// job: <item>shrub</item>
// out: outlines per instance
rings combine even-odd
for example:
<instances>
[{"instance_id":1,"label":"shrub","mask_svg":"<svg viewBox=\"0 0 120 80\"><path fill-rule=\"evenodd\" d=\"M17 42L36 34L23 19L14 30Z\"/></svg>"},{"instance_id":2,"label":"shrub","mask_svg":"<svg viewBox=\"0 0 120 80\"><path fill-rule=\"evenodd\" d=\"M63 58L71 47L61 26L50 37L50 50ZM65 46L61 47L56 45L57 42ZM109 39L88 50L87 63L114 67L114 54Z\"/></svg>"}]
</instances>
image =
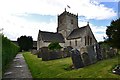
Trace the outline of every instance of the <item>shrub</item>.
<instances>
[{"instance_id":1,"label":"shrub","mask_svg":"<svg viewBox=\"0 0 120 80\"><path fill-rule=\"evenodd\" d=\"M7 37L2 36L2 71L4 72L6 68L6 67L9 63L10 62L11 62L18 52L19 50L19 46L16 45L8 39L7 38Z\"/></svg>"},{"instance_id":2,"label":"shrub","mask_svg":"<svg viewBox=\"0 0 120 80\"><path fill-rule=\"evenodd\" d=\"M60 50L62 48L59 44L58 42L52 42L48 45L48 49L53 50Z\"/></svg>"}]
</instances>

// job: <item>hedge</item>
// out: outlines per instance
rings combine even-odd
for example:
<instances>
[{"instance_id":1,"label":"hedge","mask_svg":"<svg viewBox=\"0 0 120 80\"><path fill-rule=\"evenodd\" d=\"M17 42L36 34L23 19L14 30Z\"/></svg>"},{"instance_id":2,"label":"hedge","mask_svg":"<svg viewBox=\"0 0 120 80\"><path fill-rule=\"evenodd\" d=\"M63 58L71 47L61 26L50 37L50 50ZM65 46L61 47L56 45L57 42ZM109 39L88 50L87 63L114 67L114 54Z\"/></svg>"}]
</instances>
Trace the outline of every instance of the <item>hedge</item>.
<instances>
[{"instance_id":1,"label":"hedge","mask_svg":"<svg viewBox=\"0 0 120 80\"><path fill-rule=\"evenodd\" d=\"M2 36L2 71L4 72L6 68L6 67L14 58L18 52L19 50L19 46L18 46L12 42L8 39L7 38L7 37Z\"/></svg>"}]
</instances>

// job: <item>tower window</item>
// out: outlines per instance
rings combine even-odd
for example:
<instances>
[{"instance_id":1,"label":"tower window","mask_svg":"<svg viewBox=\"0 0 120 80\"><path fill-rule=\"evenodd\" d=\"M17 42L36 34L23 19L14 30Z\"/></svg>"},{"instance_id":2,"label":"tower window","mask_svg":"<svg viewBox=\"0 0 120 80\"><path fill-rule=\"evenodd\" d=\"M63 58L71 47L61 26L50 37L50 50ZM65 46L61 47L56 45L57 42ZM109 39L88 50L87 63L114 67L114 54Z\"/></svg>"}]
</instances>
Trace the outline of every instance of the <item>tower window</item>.
<instances>
[{"instance_id":1,"label":"tower window","mask_svg":"<svg viewBox=\"0 0 120 80\"><path fill-rule=\"evenodd\" d=\"M71 24L73 24L73 19L71 19Z\"/></svg>"}]
</instances>

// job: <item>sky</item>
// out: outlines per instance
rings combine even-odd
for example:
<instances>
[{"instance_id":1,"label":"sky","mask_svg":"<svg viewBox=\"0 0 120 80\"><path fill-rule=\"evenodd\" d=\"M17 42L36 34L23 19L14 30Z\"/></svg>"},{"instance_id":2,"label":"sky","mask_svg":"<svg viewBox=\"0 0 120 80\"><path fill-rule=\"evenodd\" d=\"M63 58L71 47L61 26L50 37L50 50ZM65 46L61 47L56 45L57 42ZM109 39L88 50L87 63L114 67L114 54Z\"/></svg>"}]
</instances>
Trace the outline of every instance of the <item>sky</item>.
<instances>
[{"instance_id":1,"label":"sky","mask_svg":"<svg viewBox=\"0 0 120 80\"><path fill-rule=\"evenodd\" d=\"M120 0L0 0L0 33L1 32L11 40L17 40L17 38L23 35L32 36L33 40L37 40L38 32L39 30L52 32L56 32L57 24L57 16L61 14L64 11L65 7L67 11L71 13L76 14L78 13L78 19L79 27L86 26L88 21L89 23L94 35L98 42L104 40L103 37L107 37L106 36L105 32L107 27L105 26L109 26L111 21L114 20L116 20L118 17L118 1ZM68 4L70 7L69 9L67 6ZM2 29L4 30L1 31L1 28Z\"/></svg>"}]
</instances>

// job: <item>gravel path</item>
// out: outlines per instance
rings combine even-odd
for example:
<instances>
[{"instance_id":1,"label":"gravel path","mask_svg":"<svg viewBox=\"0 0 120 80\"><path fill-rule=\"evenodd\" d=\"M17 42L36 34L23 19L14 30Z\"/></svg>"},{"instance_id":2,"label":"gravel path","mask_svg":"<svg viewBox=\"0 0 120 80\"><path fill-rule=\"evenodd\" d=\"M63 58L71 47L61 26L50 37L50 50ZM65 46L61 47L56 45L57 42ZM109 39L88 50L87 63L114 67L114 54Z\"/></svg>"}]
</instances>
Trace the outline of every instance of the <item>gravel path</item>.
<instances>
[{"instance_id":1,"label":"gravel path","mask_svg":"<svg viewBox=\"0 0 120 80\"><path fill-rule=\"evenodd\" d=\"M26 63L22 54L17 54L15 58L12 63L8 69L7 71L6 69L5 75L4 73L3 79L8 78L32 78L31 74L28 68Z\"/></svg>"}]
</instances>

